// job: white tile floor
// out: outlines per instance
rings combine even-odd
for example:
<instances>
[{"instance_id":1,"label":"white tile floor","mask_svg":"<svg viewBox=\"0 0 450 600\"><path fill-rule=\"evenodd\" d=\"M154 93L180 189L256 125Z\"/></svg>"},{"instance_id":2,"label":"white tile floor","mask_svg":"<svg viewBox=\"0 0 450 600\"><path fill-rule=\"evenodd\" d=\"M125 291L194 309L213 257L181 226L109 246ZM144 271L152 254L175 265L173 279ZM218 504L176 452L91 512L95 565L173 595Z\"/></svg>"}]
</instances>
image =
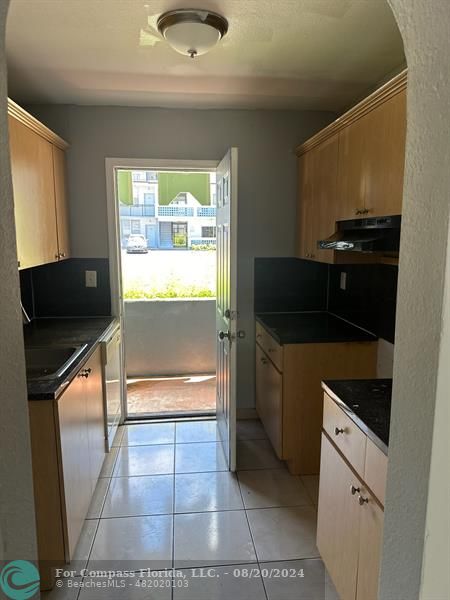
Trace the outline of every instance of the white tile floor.
<instances>
[{"instance_id":1,"label":"white tile floor","mask_svg":"<svg viewBox=\"0 0 450 600\"><path fill-rule=\"evenodd\" d=\"M238 474L228 473L217 435L215 421L204 422L139 424L122 427L104 466L77 551L76 575L70 588L66 585L42 596L46 600L92 600L96 599L147 600L333 600L338 599L328 578L315 545L318 478L314 477L301 478L290 475L274 454L259 421L243 421L238 424ZM79 571L86 566L89 571L122 570L133 572L128 579L79 576ZM152 569L152 576L136 573L141 568Z\"/></svg>"}]
</instances>

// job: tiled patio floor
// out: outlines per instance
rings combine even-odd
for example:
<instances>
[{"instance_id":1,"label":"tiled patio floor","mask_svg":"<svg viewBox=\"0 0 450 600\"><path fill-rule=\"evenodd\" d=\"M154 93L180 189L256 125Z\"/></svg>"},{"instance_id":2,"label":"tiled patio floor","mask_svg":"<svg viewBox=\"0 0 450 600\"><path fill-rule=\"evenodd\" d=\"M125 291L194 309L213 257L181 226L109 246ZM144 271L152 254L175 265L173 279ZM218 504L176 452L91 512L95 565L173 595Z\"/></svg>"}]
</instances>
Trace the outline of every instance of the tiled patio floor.
<instances>
[{"instance_id":1,"label":"tiled patio floor","mask_svg":"<svg viewBox=\"0 0 450 600\"><path fill-rule=\"evenodd\" d=\"M206 375L128 379L127 386L128 414L132 415L177 412L198 412L214 411L216 407L216 375Z\"/></svg>"}]
</instances>

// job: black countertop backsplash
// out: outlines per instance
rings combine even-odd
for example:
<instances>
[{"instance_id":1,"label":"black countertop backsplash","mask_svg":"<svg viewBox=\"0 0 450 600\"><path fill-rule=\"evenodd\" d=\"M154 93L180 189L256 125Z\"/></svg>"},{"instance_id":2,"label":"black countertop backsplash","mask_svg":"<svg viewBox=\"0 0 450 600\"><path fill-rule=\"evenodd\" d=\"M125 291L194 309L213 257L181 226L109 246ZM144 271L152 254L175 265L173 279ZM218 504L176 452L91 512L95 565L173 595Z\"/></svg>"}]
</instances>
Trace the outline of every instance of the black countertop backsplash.
<instances>
[{"instance_id":1,"label":"black countertop backsplash","mask_svg":"<svg viewBox=\"0 0 450 600\"><path fill-rule=\"evenodd\" d=\"M387 454L389 442L392 384L392 379L372 379L368 380L327 380L323 382L323 388L331 397L335 399L348 415L386 455Z\"/></svg>"},{"instance_id":2,"label":"black countertop backsplash","mask_svg":"<svg viewBox=\"0 0 450 600\"><path fill-rule=\"evenodd\" d=\"M24 335L25 347L34 346L81 346L87 343L87 348L78 358L71 367L69 372L59 378L53 379L29 379L27 383L29 400L41 400L57 398L71 381L82 365L90 355L98 341L117 319L113 317L82 317L78 318L52 318L36 319L24 327Z\"/></svg>"},{"instance_id":3,"label":"black countertop backsplash","mask_svg":"<svg viewBox=\"0 0 450 600\"><path fill-rule=\"evenodd\" d=\"M365 265L330 265L328 295L328 310L374 333L394 344L395 330L398 266L375 264L367 264ZM340 289L340 280L342 271L346 273L346 290Z\"/></svg>"},{"instance_id":4,"label":"black countertop backsplash","mask_svg":"<svg viewBox=\"0 0 450 600\"><path fill-rule=\"evenodd\" d=\"M109 275L109 260L104 258L72 258L20 271L21 291L22 301L30 317L38 318L71 316L76 317L106 316L111 314L110 280ZM89 288L85 286L85 274L87 270L97 272L97 287Z\"/></svg>"},{"instance_id":5,"label":"black countertop backsplash","mask_svg":"<svg viewBox=\"0 0 450 600\"><path fill-rule=\"evenodd\" d=\"M314 312L268 313L259 313L255 317L275 339L282 345L287 344L310 343L331 343L361 341L376 341L378 337L340 318L325 311L312 311Z\"/></svg>"},{"instance_id":6,"label":"black countertop backsplash","mask_svg":"<svg viewBox=\"0 0 450 600\"><path fill-rule=\"evenodd\" d=\"M312 311L327 310L328 265L294 258L256 258L255 262L254 285L254 309L256 313L277 312Z\"/></svg>"},{"instance_id":7,"label":"black countertop backsplash","mask_svg":"<svg viewBox=\"0 0 450 600\"><path fill-rule=\"evenodd\" d=\"M254 274L254 309L256 314L281 312L325 311L340 317L394 344L398 266L378 264L348 265L331 265L294 258L256 258ZM341 273L346 273L346 289L342 290L340 286Z\"/></svg>"}]
</instances>

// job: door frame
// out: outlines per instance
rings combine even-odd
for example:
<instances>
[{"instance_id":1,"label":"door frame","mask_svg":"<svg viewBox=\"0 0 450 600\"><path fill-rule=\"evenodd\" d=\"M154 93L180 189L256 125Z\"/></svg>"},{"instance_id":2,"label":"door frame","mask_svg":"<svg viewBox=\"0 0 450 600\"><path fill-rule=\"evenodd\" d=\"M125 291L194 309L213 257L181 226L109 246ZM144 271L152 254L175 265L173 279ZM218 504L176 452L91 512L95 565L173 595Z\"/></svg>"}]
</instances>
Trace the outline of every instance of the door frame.
<instances>
[{"instance_id":1,"label":"door frame","mask_svg":"<svg viewBox=\"0 0 450 600\"><path fill-rule=\"evenodd\" d=\"M126 383L125 358L126 354L123 311L123 305L121 273L120 222L116 200L116 194L117 190L115 172L119 169L145 169L163 171L190 171L215 172L220 161L214 160L149 159L108 157L105 160L107 212L108 243L109 277L110 281L111 311L112 316L118 318L122 332L121 341L121 372L123 376L121 399L122 414L120 423L123 423L128 417L128 413L126 397Z\"/></svg>"}]
</instances>

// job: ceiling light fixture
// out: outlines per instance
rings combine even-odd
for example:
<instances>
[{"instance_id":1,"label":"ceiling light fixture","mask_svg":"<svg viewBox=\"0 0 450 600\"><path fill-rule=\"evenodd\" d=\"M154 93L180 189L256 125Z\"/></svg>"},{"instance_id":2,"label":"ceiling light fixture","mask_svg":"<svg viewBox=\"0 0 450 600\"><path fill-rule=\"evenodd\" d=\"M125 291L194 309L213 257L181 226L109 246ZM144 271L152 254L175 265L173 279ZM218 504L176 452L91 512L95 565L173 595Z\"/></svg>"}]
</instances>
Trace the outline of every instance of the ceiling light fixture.
<instances>
[{"instance_id":1,"label":"ceiling light fixture","mask_svg":"<svg viewBox=\"0 0 450 600\"><path fill-rule=\"evenodd\" d=\"M198 9L180 9L167 12L161 15L156 23L159 31L173 49L182 54L194 58L208 52L224 37L228 30L228 22L224 17L216 13L210 11Z\"/></svg>"}]
</instances>

